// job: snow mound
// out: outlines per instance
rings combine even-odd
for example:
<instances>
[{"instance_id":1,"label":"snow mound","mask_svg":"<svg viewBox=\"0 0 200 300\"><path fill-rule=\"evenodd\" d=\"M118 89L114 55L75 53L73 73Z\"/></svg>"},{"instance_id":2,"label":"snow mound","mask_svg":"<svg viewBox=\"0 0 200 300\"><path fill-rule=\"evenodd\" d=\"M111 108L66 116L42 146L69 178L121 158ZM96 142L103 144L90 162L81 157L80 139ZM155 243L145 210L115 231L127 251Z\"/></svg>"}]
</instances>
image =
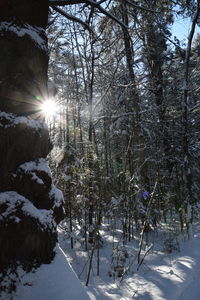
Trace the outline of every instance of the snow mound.
<instances>
[{"instance_id":1,"label":"snow mound","mask_svg":"<svg viewBox=\"0 0 200 300\"><path fill-rule=\"evenodd\" d=\"M64 253L59 246L56 249L56 256L51 264L44 264L33 273L28 273L24 275L13 299L16 300L66 300L66 299L73 300L90 300L89 296L87 295L85 290L72 269L68 263L66 257Z\"/></svg>"}]
</instances>

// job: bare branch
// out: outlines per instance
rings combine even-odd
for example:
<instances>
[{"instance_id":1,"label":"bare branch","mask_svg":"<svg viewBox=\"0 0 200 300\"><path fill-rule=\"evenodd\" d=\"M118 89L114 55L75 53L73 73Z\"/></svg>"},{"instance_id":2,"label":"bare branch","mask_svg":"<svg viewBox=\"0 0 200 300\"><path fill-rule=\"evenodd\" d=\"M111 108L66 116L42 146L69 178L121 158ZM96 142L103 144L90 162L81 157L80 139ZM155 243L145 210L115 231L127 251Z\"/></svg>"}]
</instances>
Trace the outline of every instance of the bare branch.
<instances>
[{"instance_id":1,"label":"bare branch","mask_svg":"<svg viewBox=\"0 0 200 300\"><path fill-rule=\"evenodd\" d=\"M94 7L99 8L100 4L106 1L107 0L101 0L97 2L96 2L93 0L49 0L50 7L52 5L60 6L64 6L74 4L83 4L90 5ZM140 6L134 3L130 0L126 0L126 3L137 9L146 11L154 13L159 13L158 11L152 10L143 6Z\"/></svg>"},{"instance_id":2,"label":"bare branch","mask_svg":"<svg viewBox=\"0 0 200 300\"><path fill-rule=\"evenodd\" d=\"M50 0L49 3L51 7L54 6L63 6L73 4L84 4L89 5L93 7L98 9L100 12L108 17L113 20L126 30L127 30L127 28L124 23L120 21L120 20L111 13L109 12L100 5L101 1L100 2L96 2L92 0L79 0L63 1L57 0L59 1L54 0Z\"/></svg>"},{"instance_id":3,"label":"bare branch","mask_svg":"<svg viewBox=\"0 0 200 300\"><path fill-rule=\"evenodd\" d=\"M140 6L134 3L130 0L126 0L126 3L133 7L137 9L142 10L153 13L159 13L161 12L157 11L147 8L143 6Z\"/></svg>"},{"instance_id":4,"label":"bare branch","mask_svg":"<svg viewBox=\"0 0 200 300\"><path fill-rule=\"evenodd\" d=\"M62 0L64 1L60 0L49 0L49 4L50 6L54 5L59 6L64 6L74 4L78 4L83 3L86 1L80 0Z\"/></svg>"},{"instance_id":5,"label":"bare branch","mask_svg":"<svg viewBox=\"0 0 200 300\"><path fill-rule=\"evenodd\" d=\"M49 0L49 5L64 6L74 4L82 4L80 3L85 4L83 3L88 4L85 2L90 2L94 3L93 2L98 5L99 5L107 0L103 0L96 2L92 1L94 0L89 1L91 0Z\"/></svg>"},{"instance_id":6,"label":"bare branch","mask_svg":"<svg viewBox=\"0 0 200 300\"><path fill-rule=\"evenodd\" d=\"M85 22L78 18L67 13L61 9L56 6L52 5L51 6L55 11L59 13L63 16L70 20L74 21L81 24L84 27L93 34L94 34L94 33L91 27Z\"/></svg>"}]
</instances>

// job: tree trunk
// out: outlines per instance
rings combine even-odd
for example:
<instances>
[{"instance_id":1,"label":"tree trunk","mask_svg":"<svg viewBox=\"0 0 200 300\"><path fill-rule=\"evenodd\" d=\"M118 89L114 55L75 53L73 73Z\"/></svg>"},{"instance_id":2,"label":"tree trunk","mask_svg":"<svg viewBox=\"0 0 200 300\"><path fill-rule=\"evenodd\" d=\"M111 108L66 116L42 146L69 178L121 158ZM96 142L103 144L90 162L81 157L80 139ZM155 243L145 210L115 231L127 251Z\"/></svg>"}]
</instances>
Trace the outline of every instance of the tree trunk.
<instances>
[{"instance_id":1,"label":"tree trunk","mask_svg":"<svg viewBox=\"0 0 200 300\"><path fill-rule=\"evenodd\" d=\"M0 9L1 13L0 20L0 135L0 252L0 292L16 288L11 281L9 286L4 286L3 280L9 267L16 274L17 265L22 265L25 270L29 271L34 266L38 266L42 263L48 263L54 258L54 250L57 240L56 226L63 217L62 194L52 183L51 174L45 159L52 147L47 128L45 124L38 120L35 120L31 117L40 115L40 103L48 96L47 85L48 51L45 32L48 16L48 0L37 1L33 0L0 0Z\"/></svg>"}]
</instances>

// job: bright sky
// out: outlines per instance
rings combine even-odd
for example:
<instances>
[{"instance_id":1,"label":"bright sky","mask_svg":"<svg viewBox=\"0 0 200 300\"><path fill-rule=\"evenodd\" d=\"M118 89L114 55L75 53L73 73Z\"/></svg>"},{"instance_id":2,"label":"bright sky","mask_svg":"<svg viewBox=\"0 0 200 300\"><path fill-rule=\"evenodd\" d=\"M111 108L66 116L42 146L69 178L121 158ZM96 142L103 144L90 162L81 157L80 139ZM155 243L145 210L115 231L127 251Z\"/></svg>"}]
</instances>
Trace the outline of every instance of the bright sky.
<instances>
[{"instance_id":1,"label":"bright sky","mask_svg":"<svg viewBox=\"0 0 200 300\"><path fill-rule=\"evenodd\" d=\"M181 41L185 40L186 43L187 39L187 38L189 34L191 26L191 22L190 18L185 19L185 18L180 17L176 19L174 24L172 28L172 36L175 36ZM198 26L196 26L196 28L195 33L200 32L200 27Z\"/></svg>"}]
</instances>

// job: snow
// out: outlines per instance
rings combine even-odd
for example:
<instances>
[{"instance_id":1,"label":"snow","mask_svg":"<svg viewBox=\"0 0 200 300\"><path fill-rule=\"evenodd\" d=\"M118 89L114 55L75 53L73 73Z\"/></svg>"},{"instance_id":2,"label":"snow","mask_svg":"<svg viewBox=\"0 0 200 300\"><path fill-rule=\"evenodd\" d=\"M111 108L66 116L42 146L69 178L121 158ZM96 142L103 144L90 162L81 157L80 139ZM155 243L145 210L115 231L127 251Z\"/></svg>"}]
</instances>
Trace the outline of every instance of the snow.
<instances>
[{"instance_id":1,"label":"snow","mask_svg":"<svg viewBox=\"0 0 200 300\"><path fill-rule=\"evenodd\" d=\"M64 175L62 176L64 181L66 182L71 180L71 178L72 180L71 175L62 174Z\"/></svg>"},{"instance_id":2,"label":"snow","mask_svg":"<svg viewBox=\"0 0 200 300\"><path fill-rule=\"evenodd\" d=\"M48 174L48 175L51 179L51 171L47 163L46 159L42 158L39 159L35 161L33 161L27 162L19 166L19 169L23 170L26 174L27 173L33 174L34 171L42 171ZM37 182L42 184L44 182Z\"/></svg>"},{"instance_id":3,"label":"snow","mask_svg":"<svg viewBox=\"0 0 200 300\"><path fill-rule=\"evenodd\" d=\"M47 129L47 125L43 122L37 120L29 119L23 116L17 116L11 113L8 113L0 111L0 118L4 118L10 122L10 124L8 124L4 127L7 128L18 125L19 124L24 124L28 126L29 127L36 129L43 129L43 128ZM0 122L0 127L4 126L1 123Z\"/></svg>"},{"instance_id":4,"label":"snow","mask_svg":"<svg viewBox=\"0 0 200 300\"><path fill-rule=\"evenodd\" d=\"M55 207L60 207L61 205L64 201L63 193L57 188L56 189L55 185L52 184L50 194L49 192L49 196L54 198L55 200L53 209Z\"/></svg>"},{"instance_id":5,"label":"snow","mask_svg":"<svg viewBox=\"0 0 200 300\"><path fill-rule=\"evenodd\" d=\"M180 252L175 251L170 253L157 250L152 251L138 270L134 266L135 262L133 252L129 262L134 262L132 271L124 275L123 279L117 277L113 278L107 275L110 263L111 247L112 242L105 244L105 240L111 239L110 235L105 236L103 249L100 248L101 257L100 268L100 276L95 276L95 262L93 262L93 269L88 288L83 286L85 282L82 275L82 284L73 271L68 261L72 263L79 275L84 267L83 260L88 259L88 255L82 250L78 249L76 243L74 244L76 253L73 259L71 255L74 250L70 250L70 238L60 241L67 254L67 257L62 249L58 245L56 248L56 256L51 264L43 264L32 273L19 272L18 288L13 298L5 297L1 300L56 300L64 300L68 299L73 300L129 300L133 299L144 300L199 300L200 286L200 226L198 225L195 233L192 239L187 241L183 235L180 242L181 248ZM119 246L119 239L117 243Z\"/></svg>"},{"instance_id":6,"label":"snow","mask_svg":"<svg viewBox=\"0 0 200 300\"><path fill-rule=\"evenodd\" d=\"M46 173L51 179L51 171L47 163L46 159L42 158L39 159L35 161L33 161L27 162L19 166L19 171L20 169L22 170L26 173L31 175L33 180L37 182L39 184L44 184L43 180L37 176L35 172L37 171L41 171ZM53 198L54 200L54 204L53 208L58 207L60 207L64 201L63 193L53 184L51 184L51 189L49 193L50 198ZM13 174L14 178L16 175L17 174Z\"/></svg>"},{"instance_id":7,"label":"snow","mask_svg":"<svg viewBox=\"0 0 200 300\"><path fill-rule=\"evenodd\" d=\"M0 193L0 205L6 204L8 207L2 212L1 210L0 220L2 220L5 218L9 218L13 220L18 223L20 220L18 217L16 218L15 214L17 210L20 207L24 214L32 217L38 220L44 229L45 228L52 228L52 229L56 228L56 225L53 219L53 211L51 210L39 209L34 206L30 201L16 192L14 191L7 191L9 192L4 192Z\"/></svg>"},{"instance_id":8,"label":"snow","mask_svg":"<svg viewBox=\"0 0 200 300\"><path fill-rule=\"evenodd\" d=\"M17 117L15 117L14 123L15 125L19 124L23 123L21 124L26 124L28 126L36 129L45 128L47 129L47 125L43 122L37 120L29 119L25 117L21 116Z\"/></svg>"},{"instance_id":9,"label":"snow","mask_svg":"<svg viewBox=\"0 0 200 300\"><path fill-rule=\"evenodd\" d=\"M121 278L108 276L108 272L111 264L111 257L116 258L120 252L116 254L116 249L112 251L113 244L111 232L107 235L105 231L101 231L101 235L104 241L104 246L100 250L100 276L96 276L96 260L93 261L93 270L87 291L92 300L128 300L132 299L147 300L199 300L200 286L200 231L198 225L197 232L192 239L187 240L186 236L181 235L180 240L180 252L177 250L168 254L164 248L158 250L161 237L160 235L156 241L157 245L147 256L138 271L137 268L137 250L128 243L127 248L129 253L128 264L130 267L130 271ZM80 247L78 240L74 242L74 250L70 249L70 240L61 240L61 244L67 254L72 266L80 276L83 283L85 282L87 267L83 273L84 264L87 262L88 257ZM120 240L115 237L115 245L119 246ZM163 236L164 240L167 237Z\"/></svg>"},{"instance_id":10,"label":"snow","mask_svg":"<svg viewBox=\"0 0 200 300\"><path fill-rule=\"evenodd\" d=\"M2 31L10 31L14 33L20 37L27 35L33 40L36 45L46 52L47 51L48 51L47 45L47 41L43 38L45 35L45 31L42 27L32 26L28 24L23 24L23 27L22 27L18 25L12 23L14 22L1 22L0 25L0 36L3 36Z\"/></svg>"},{"instance_id":11,"label":"snow","mask_svg":"<svg viewBox=\"0 0 200 300\"><path fill-rule=\"evenodd\" d=\"M43 264L36 272L31 274L27 274L23 277L21 285L18 287L16 295L13 300L67 300L65 299L74 300L89 300L90 298L88 297L84 288L78 279L76 275L68 263L65 255L61 248L57 246L56 251L56 256L51 264Z\"/></svg>"}]
</instances>

